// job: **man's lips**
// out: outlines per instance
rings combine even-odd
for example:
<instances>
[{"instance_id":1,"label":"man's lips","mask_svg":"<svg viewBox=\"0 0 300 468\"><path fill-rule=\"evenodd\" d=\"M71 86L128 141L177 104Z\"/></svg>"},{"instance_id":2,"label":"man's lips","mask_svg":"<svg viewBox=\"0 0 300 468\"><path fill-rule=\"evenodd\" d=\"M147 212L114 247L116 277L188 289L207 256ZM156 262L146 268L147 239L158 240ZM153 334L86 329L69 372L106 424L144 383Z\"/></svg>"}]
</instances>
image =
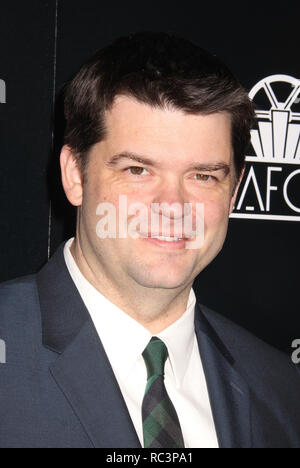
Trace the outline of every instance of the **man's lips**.
<instances>
[{"instance_id":1,"label":"man's lips","mask_svg":"<svg viewBox=\"0 0 300 468\"><path fill-rule=\"evenodd\" d=\"M175 236L177 235L159 234L145 233L141 233L139 232L140 237L147 238L158 238L158 237L170 239L170 241L176 241L172 239L178 239L188 241L186 240L190 240L195 236L191 235L189 236L185 235L181 235Z\"/></svg>"},{"instance_id":2,"label":"man's lips","mask_svg":"<svg viewBox=\"0 0 300 468\"><path fill-rule=\"evenodd\" d=\"M149 245L151 245L162 248L166 250L184 250L186 247L186 241L190 240L191 238L183 237L185 238L179 238L175 236L160 236L142 233L140 233L140 237ZM165 239L167 238L168 240Z\"/></svg>"}]
</instances>

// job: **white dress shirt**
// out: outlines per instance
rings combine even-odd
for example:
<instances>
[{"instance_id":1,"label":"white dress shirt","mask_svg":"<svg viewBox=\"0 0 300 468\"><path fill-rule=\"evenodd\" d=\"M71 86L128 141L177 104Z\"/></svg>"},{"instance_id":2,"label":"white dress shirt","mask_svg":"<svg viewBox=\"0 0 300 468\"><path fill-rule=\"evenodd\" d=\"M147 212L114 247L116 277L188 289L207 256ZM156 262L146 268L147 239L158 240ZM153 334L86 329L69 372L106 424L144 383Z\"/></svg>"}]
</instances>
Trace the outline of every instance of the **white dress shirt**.
<instances>
[{"instance_id":1,"label":"white dress shirt","mask_svg":"<svg viewBox=\"0 0 300 468\"><path fill-rule=\"evenodd\" d=\"M65 261L71 276L91 316L117 380L141 444L143 447L143 431L141 411L143 398L147 380L147 371L142 355L152 336L150 332L106 298L88 282L79 269L70 251L70 247L73 241L73 237L66 244L64 250ZM165 383L166 389L178 415L186 448L218 448L218 442L205 378L194 328L194 318L196 298L193 289L191 290L186 311L179 320L157 335L167 346L169 354L165 368Z\"/></svg>"}]
</instances>

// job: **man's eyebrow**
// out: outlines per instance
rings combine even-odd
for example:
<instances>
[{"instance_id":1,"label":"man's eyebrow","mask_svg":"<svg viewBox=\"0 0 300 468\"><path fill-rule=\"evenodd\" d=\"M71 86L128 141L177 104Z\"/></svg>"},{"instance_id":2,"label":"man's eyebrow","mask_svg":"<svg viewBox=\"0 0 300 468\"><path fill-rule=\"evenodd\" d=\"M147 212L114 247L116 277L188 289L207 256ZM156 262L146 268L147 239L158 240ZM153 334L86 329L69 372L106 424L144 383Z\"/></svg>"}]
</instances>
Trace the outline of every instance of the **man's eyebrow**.
<instances>
[{"instance_id":1,"label":"man's eyebrow","mask_svg":"<svg viewBox=\"0 0 300 468\"><path fill-rule=\"evenodd\" d=\"M113 156L107 161L105 162L106 166L111 167L113 167L123 160L129 160L133 161L150 166L158 166L155 162L148 158L144 156L133 153L127 152L122 152Z\"/></svg>"},{"instance_id":2,"label":"man's eyebrow","mask_svg":"<svg viewBox=\"0 0 300 468\"><path fill-rule=\"evenodd\" d=\"M217 163L211 164L199 164L190 166L189 169L192 170L202 172L210 172L223 171L225 175L229 174L231 169L229 164L221 162Z\"/></svg>"},{"instance_id":3,"label":"man's eyebrow","mask_svg":"<svg viewBox=\"0 0 300 468\"><path fill-rule=\"evenodd\" d=\"M140 163L146 165L154 167L159 167L159 164L148 157L125 151L127 152L122 152L112 156L109 160L105 162L106 166L110 167L114 167L120 162L124 160L128 160ZM226 176L230 173L230 165L226 163L222 162L211 163L213 164L197 163L193 163L187 167L190 170L208 172L223 171Z\"/></svg>"}]
</instances>

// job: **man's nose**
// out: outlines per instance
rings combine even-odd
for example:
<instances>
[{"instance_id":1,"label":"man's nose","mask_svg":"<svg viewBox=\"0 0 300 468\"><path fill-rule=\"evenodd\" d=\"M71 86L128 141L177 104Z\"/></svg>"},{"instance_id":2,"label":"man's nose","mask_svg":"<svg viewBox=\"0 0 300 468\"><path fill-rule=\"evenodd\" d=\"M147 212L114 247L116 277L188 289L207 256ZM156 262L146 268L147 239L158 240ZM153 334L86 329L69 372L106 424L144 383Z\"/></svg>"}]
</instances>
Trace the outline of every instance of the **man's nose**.
<instances>
[{"instance_id":1,"label":"man's nose","mask_svg":"<svg viewBox=\"0 0 300 468\"><path fill-rule=\"evenodd\" d=\"M157 214L159 213L163 216L173 219L177 219L181 218L185 215L188 215L189 208L189 204L184 192L184 189L179 181L169 180L162 183L152 201L152 211Z\"/></svg>"}]
</instances>

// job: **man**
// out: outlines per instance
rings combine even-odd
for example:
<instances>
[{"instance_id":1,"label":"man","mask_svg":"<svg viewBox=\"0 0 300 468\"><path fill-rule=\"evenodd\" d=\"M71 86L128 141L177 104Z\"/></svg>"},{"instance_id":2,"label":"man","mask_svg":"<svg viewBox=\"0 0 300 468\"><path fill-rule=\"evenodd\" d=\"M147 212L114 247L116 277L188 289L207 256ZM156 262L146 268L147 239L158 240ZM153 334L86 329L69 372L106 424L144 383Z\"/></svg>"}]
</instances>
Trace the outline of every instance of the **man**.
<instances>
[{"instance_id":1,"label":"man","mask_svg":"<svg viewBox=\"0 0 300 468\"><path fill-rule=\"evenodd\" d=\"M76 236L63 245L38 274L3 284L0 291L0 332L6 345L7 359L0 369L0 446L7 447L112 447L205 448L300 447L300 411L297 404L299 377L288 357L273 349L217 313L196 302L192 287L194 279L219 253L226 237L228 222L242 176L254 113L246 92L220 61L190 42L166 34L140 33L119 40L98 52L80 71L67 88L65 99L66 133L60 159L63 188L70 203L78 208Z\"/></svg>"}]
</instances>

